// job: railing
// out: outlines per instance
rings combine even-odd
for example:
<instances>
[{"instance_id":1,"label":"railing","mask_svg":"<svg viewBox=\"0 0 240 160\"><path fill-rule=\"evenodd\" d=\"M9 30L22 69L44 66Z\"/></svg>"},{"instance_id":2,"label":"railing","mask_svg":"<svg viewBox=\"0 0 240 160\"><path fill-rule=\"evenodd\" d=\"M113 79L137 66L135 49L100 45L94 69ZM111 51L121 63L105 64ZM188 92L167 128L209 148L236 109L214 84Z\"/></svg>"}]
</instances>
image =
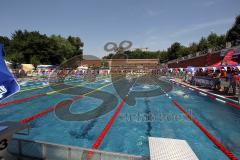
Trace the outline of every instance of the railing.
<instances>
[{"instance_id":1,"label":"railing","mask_svg":"<svg viewBox=\"0 0 240 160\"><path fill-rule=\"evenodd\" d=\"M87 159L96 160L145 160L150 159L147 157L118 153L101 151L72 146L66 145L57 144L46 142L38 141L34 141L19 139L13 139L10 144L8 148L9 153L10 153L16 156L16 157L20 157L33 159L54 160L83 160Z\"/></svg>"},{"instance_id":2,"label":"railing","mask_svg":"<svg viewBox=\"0 0 240 160\"><path fill-rule=\"evenodd\" d=\"M190 54L186 56L182 57L172 60L168 61L167 64L176 63L181 61L190 59L198 57L203 56L209 53L212 54L220 52L218 53L220 53L223 48L224 50L224 47L217 47L219 48L213 48L208 50L210 51L204 51L191 54ZM240 48L240 46L234 46L226 49L235 49L239 50Z\"/></svg>"}]
</instances>

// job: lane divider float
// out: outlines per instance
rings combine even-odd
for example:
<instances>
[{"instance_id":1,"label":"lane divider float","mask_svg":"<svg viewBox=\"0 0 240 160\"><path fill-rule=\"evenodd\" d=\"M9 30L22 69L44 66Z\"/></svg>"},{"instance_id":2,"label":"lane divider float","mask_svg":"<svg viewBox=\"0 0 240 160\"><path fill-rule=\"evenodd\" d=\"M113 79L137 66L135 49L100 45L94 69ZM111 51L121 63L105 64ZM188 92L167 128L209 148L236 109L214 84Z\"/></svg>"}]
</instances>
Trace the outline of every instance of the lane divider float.
<instances>
[{"instance_id":1,"label":"lane divider float","mask_svg":"<svg viewBox=\"0 0 240 160\"><path fill-rule=\"evenodd\" d=\"M111 117L109 121L107 123L102 131L97 138L92 146L92 149L98 149L102 142L104 138L108 132L114 122L119 114L124 105L126 100L129 95L129 94L131 91L130 89L129 91L124 97L120 103L117 107L117 108L114 113ZM93 151L89 151L87 155L87 160L91 160L94 154L94 152ZM137 79L133 84L131 88L134 86L137 81Z\"/></svg>"},{"instance_id":2,"label":"lane divider float","mask_svg":"<svg viewBox=\"0 0 240 160\"><path fill-rule=\"evenodd\" d=\"M19 103L23 102L39 97L43 97L49 95L50 95L61 92L62 91L67 90L73 88L74 88L85 85L86 84L90 84L88 83L82 83L82 84L70 87L69 87L62 89L58 90L45 93L39 94L33 95L35 96L30 96L23 98L21 98L10 101L2 103L0 103L0 107L4 107L11 104ZM99 80L94 82L94 83L100 81L104 80L106 79L103 79Z\"/></svg>"},{"instance_id":3,"label":"lane divider float","mask_svg":"<svg viewBox=\"0 0 240 160\"><path fill-rule=\"evenodd\" d=\"M19 103L30 100L30 99L34 99L34 98L46 96L46 94L36 94L36 95L23 98L21 98L13 100L6 102L0 103L0 107L3 107L11 104L18 103Z\"/></svg>"},{"instance_id":4,"label":"lane divider float","mask_svg":"<svg viewBox=\"0 0 240 160\"><path fill-rule=\"evenodd\" d=\"M238 160L238 158L232 153L222 144L209 132L208 132L206 128L204 128L204 126L199 123L201 122L199 122L192 116L182 107L175 101L177 100L172 100L173 103L180 111L184 113L186 117L192 121L208 138L225 154L230 160Z\"/></svg>"},{"instance_id":5,"label":"lane divider float","mask_svg":"<svg viewBox=\"0 0 240 160\"><path fill-rule=\"evenodd\" d=\"M113 123L119 114L122 108L123 107L127 97L126 95L122 100L121 102L118 106L116 110L106 125L100 134L97 138L93 145L92 144L92 149L98 149L98 148L102 142L102 141L106 135Z\"/></svg>"},{"instance_id":6,"label":"lane divider float","mask_svg":"<svg viewBox=\"0 0 240 160\"><path fill-rule=\"evenodd\" d=\"M214 95L209 93L205 91L203 91L199 89L191 87L187 85L184 86L187 87L187 88L200 94L208 97L213 100L215 100L222 103L226 104L235 108L240 109L240 105L237 104L232 102L228 101L228 99L222 96L218 95ZM183 84L182 83L171 80L169 81L172 82L175 84L180 85L178 84L185 85Z\"/></svg>"},{"instance_id":7,"label":"lane divider float","mask_svg":"<svg viewBox=\"0 0 240 160\"><path fill-rule=\"evenodd\" d=\"M27 123L37 118L42 116L55 110L56 109L66 106L68 105L65 103L60 103L59 105L55 105L48 108L47 109L35 114L21 120L20 121L21 124ZM112 84L112 83L113 82L109 83L98 88L94 90L89 92L82 95L75 96L72 98L74 102L75 101L79 99L83 98L83 97L95 92ZM72 101L71 102L72 104Z\"/></svg>"}]
</instances>

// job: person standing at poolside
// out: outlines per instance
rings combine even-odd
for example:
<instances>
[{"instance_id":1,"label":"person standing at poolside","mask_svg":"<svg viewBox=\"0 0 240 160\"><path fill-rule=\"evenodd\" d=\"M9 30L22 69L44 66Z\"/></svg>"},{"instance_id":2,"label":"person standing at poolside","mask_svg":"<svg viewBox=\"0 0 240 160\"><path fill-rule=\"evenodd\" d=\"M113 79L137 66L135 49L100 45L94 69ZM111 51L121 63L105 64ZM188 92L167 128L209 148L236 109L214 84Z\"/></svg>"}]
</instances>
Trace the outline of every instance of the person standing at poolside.
<instances>
[{"instance_id":1,"label":"person standing at poolside","mask_svg":"<svg viewBox=\"0 0 240 160\"><path fill-rule=\"evenodd\" d=\"M232 71L231 67L227 67L226 81L230 82L229 83L229 86L227 87L225 91L226 91L227 95L231 86L233 90L233 94L235 94L235 85L236 87L235 82L233 76L233 69Z\"/></svg>"}]
</instances>

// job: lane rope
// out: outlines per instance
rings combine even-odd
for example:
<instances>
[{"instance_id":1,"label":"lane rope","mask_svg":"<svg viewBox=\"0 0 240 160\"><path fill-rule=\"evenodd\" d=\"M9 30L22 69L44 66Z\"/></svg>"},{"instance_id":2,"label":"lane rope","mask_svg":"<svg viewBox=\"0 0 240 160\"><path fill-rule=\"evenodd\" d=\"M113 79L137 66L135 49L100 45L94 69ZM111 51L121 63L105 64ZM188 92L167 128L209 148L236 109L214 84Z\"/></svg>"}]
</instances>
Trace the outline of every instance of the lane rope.
<instances>
[{"instance_id":1,"label":"lane rope","mask_svg":"<svg viewBox=\"0 0 240 160\"><path fill-rule=\"evenodd\" d=\"M124 97L119 105L118 105L116 110L110 119L107 123L102 131L97 138L92 146L92 149L98 149L107 133L108 133L109 130L116 119L120 112L123 107L128 96L131 91L131 89L129 91ZM94 154L94 152L93 151L89 151L87 155L87 160L91 160ZM135 85L136 81L137 83L138 77L135 82L133 84L131 88Z\"/></svg>"},{"instance_id":2,"label":"lane rope","mask_svg":"<svg viewBox=\"0 0 240 160\"><path fill-rule=\"evenodd\" d=\"M36 95L23 98L21 98L10 101L2 103L0 103L0 107L3 107L11 104L24 102L25 101L39 97L42 97L46 95L47 94L38 94Z\"/></svg>"},{"instance_id":3,"label":"lane rope","mask_svg":"<svg viewBox=\"0 0 240 160\"><path fill-rule=\"evenodd\" d=\"M123 107L127 97L126 95L122 100L121 102L118 106L116 110L106 125L100 134L97 138L92 146L93 149L98 149L98 148L102 142L102 141L106 135L113 123L119 114L122 108Z\"/></svg>"},{"instance_id":4,"label":"lane rope","mask_svg":"<svg viewBox=\"0 0 240 160\"><path fill-rule=\"evenodd\" d=\"M35 90L49 87L49 85L45 85L47 86L41 86L33 88L23 89L25 90L20 90L19 93L27 91ZM69 80L65 83L63 84L68 84L75 83L83 81L81 80L77 79L79 80L75 80L71 81L70 79L70 82L68 82ZM109 76L102 76L104 77L100 77L103 78L109 78ZM53 85L56 86L60 84L55 84L57 85Z\"/></svg>"},{"instance_id":5,"label":"lane rope","mask_svg":"<svg viewBox=\"0 0 240 160\"><path fill-rule=\"evenodd\" d=\"M222 144L209 132L208 132L206 128L205 128L192 116L182 107L175 101L177 100L172 100L172 101L177 108L182 112L184 113L186 117L192 121L208 138L225 154L230 160L238 160L238 158L232 153Z\"/></svg>"},{"instance_id":6,"label":"lane rope","mask_svg":"<svg viewBox=\"0 0 240 160\"><path fill-rule=\"evenodd\" d=\"M58 108L66 106L66 104L63 104L59 105L55 105L51 107L47 108L47 109L35 114L21 120L20 121L21 124L27 123L37 118L42 116L55 110L55 109L59 109ZM83 97L95 92L112 84L112 83L113 82L109 83L100 87L95 89L95 90L89 92L82 95L75 96L72 98L74 102L75 101L79 99L83 98Z\"/></svg>"},{"instance_id":7,"label":"lane rope","mask_svg":"<svg viewBox=\"0 0 240 160\"><path fill-rule=\"evenodd\" d=\"M29 96L24 98L21 98L6 102L2 103L0 103L0 107L4 107L11 104L19 103L27 101L38 97L42 97L45 96L50 95L61 92L62 91L67 90L73 88L79 87L84 85L92 83L92 82L88 83L82 83L79 85L74 86L70 87L69 87L55 91L47 92L48 93L37 94L33 96ZM107 79L103 79L93 82L94 83L104 80L105 80Z\"/></svg>"},{"instance_id":8,"label":"lane rope","mask_svg":"<svg viewBox=\"0 0 240 160\"><path fill-rule=\"evenodd\" d=\"M207 96L208 97L213 100L215 100L228 105L233 107L237 109L240 109L240 105L237 104L232 102L228 101L228 99L222 96L219 96L218 95L216 96L208 93L208 92L195 88L194 88L190 86L184 85L191 90L196 92L205 96L206 94ZM170 81L173 82L175 84L181 84L181 83L174 81ZM218 99L217 96L219 97ZM223 99L225 100L222 100Z\"/></svg>"}]
</instances>

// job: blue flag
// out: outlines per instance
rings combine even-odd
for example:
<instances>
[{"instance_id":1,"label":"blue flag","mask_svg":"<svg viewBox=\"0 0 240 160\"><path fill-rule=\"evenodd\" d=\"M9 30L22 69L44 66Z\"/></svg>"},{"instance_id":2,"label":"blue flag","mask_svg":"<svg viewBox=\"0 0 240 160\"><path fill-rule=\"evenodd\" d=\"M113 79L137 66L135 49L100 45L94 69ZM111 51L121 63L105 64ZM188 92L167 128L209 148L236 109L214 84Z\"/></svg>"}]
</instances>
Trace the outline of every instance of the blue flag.
<instances>
[{"instance_id":1,"label":"blue flag","mask_svg":"<svg viewBox=\"0 0 240 160\"><path fill-rule=\"evenodd\" d=\"M4 56L5 56L3 48L3 44L0 43L0 101L13 94L20 90L20 87L14 77L9 70L6 64L5 65Z\"/></svg>"}]
</instances>

